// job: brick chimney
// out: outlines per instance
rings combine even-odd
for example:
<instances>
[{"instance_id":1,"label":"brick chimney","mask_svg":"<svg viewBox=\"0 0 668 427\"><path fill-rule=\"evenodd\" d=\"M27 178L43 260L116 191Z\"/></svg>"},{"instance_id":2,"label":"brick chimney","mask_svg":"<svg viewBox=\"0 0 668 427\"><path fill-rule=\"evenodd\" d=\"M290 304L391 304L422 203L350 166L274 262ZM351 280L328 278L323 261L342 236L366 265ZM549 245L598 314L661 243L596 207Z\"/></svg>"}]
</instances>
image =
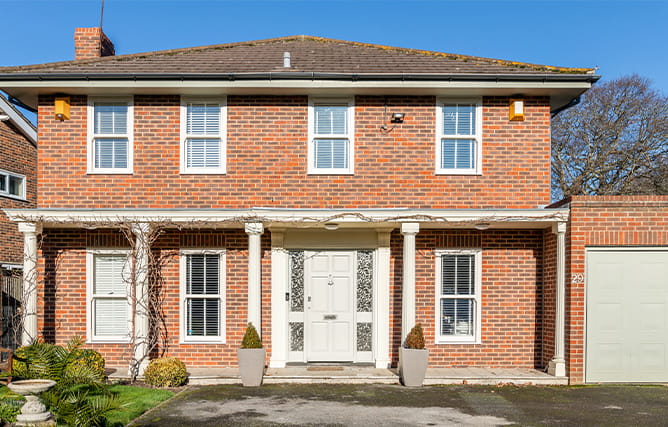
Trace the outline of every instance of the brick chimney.
<instances>
[{"instance_id":1,"label":"brick chimney","mask_svg":"<svg viewBox=\"0 0 668 427\"><path fill-rule=\"evenodd\" d=\"M74 36L75 52L75 60L84 59L89 59L115 55L115 49L113 44L99 26L90 28L76 28Z\"/></svg>"}]
</instances>

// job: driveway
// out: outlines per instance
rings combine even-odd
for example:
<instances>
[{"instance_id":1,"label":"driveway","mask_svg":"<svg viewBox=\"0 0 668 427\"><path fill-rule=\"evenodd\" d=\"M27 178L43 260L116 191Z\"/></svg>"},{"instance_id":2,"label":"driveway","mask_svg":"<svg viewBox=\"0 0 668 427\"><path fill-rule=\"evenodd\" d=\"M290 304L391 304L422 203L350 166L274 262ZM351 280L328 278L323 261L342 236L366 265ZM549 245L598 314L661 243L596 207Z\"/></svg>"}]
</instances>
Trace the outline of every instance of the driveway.
<instances>
[{"instance_id":1,"label":"driveway","mask_svg":"<svg viewBox=\"0 0 668 427\"><path fill-rule=\"evenodd\" d=\"M393 426L416 425L436 426L451 425L487 426L500 425L644 425L668 425L668 387L659 385L633 386L526 387L510 386L435 386L412 388L389 385L291 384L271 384L254 389L233 385L192 387L136 420L134 426L226 426L230 425L261 426L297 425L324 426Z\"/></svg>"}]
</instances>

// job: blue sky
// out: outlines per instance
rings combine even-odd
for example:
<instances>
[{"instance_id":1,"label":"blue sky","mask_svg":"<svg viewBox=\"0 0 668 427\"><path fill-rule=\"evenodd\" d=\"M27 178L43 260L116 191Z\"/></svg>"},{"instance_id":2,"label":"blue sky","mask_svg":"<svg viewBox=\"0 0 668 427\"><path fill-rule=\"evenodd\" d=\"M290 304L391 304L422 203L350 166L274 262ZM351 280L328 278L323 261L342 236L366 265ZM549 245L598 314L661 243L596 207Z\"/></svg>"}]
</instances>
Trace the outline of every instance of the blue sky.
<instances>
[{"instance_id":1,"label":"blue sky","mask_svg":"<svg viewBox=\"0 0 668 427\"><path fill-rule=\"evenodd\" d=\"M266 0L105 0L104 30L116 45L117 54L121 54L303 34L365 42L562 66L597 67L605 80L627 74L636 73L651 78L657 88L668 94L668 32L665 21L668 16L668 1L652 0L607 1L603 0L498 0L494 1L462 0ZM73 59L73 28L99 26L101 0L1 0L3 42L0 46L0 65L20 65Z\"/></svg>"}]
</instances>

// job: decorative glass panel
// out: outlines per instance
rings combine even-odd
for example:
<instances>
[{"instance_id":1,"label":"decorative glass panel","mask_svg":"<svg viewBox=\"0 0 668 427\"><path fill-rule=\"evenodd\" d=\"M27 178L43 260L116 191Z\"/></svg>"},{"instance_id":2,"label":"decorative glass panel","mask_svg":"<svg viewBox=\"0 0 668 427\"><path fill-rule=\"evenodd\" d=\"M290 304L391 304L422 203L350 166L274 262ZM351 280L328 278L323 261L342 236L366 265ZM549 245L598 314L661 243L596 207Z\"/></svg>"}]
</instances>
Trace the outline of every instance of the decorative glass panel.
<instances>
[{"instance_id":1,"label":"decorative glass panel","mask_svg":"<svg viewBox=\"0 0 668 427\"><path fill-rule=\"evenodd\" d=\"M304 251L289 251L290 261L290 310L293 312L304 312Z\"/></svg>"},{"instance_id":2,"label":"decorative glass panel","mask_svg":"<svg viewBox=\"0 0 668 427\"><path fill-rule=\"evenodd\" d=\"M372 351L372 324L365 322L363 323L357 323L357 351Z\"/></svg>"},{"instance_id":3,"label":"decorative glass panel","mask_svg":"<svg viewBox=\"0 0 668 427\"><path fill-rule=\"evenodd\" d=\"M303 351L304 335L304 324L301 322L290 322L289 327L290 325L290 351Z\"/></svg>"},{"instance_id":4,"label":"decorative glass panel","mask_svg":"<svg viewBox=\"0 0 668 427\"><path fill-rule=\"evenodd\" d=\"M372 251L357 251L357 312L371 312L372 310L373 268L373 256Z\"/></svg>"}]
</instances>

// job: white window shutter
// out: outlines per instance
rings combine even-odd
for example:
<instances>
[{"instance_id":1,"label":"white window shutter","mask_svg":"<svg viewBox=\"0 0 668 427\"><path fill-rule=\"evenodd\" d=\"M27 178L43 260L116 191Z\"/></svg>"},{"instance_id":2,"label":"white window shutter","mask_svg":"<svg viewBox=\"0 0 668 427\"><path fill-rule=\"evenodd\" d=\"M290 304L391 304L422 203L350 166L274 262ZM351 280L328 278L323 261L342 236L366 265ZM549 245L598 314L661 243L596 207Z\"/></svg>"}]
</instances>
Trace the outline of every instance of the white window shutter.
<instances>
[{"instance_id":1,"label":"white window shutter","mask_svg":"<svg viewBox=\"0 0 668 427\"><path fill-rule=\"evenodd\" d=\"M94 109L94 126L95 134L106 135L123 135L127 134L127 121L128 105L125 103L96 103Z\"/></svg>"},{"instance_id":2,"label":"white window shutter","mask_svg":"<svg viewBox=\"0 0 668 427\"><path fill-rule=\"evenodd\" d=\"M187 103L186 131L187 135L193 136L218 135L220 132L220 104L198 103Z\"/></svg>"},{"instance_id":3,"label":"white window shutter","mask_svg":"<svg viewBox=\"0 0 668 427\"><path fill-rule=\"evenodd\" d=\"M314 126L314 133L317 135L346 135L348 131L347 124L347 118L348 106L316 106L314 108L315 119Z\"/></svg>"},{"instance_id":4,"label":"white window shutter","mask_svg":"<svg viewBox=\"0 0 668 427\"><path fill-rule=\"evenodd\" d=\"M343 169L348 168L348 153L349 141L346 139L316 139L314 142L314 149L315 153L314 158L316 169Z\"/></svg>"},{"instance_id":5,"label":"white window shutter","mask_svg":"<svg viewBox=\"0 0 668 427\"><path fill-rule=\"evenodd\" d=\"M98 298L94 300L94 308L95 318L94 323L95 335L99 337L123 337L128 336L129 332L128 313L128 304L126 298Z\"/></svg>"},{"instance_id":6,"label":"white window shutter","mask_svg":"<svg viewBox=\"0 0 668 427\"><path fill-rule=\"evenodd\" d=\"M124 277L124 268L127 261L126 256L102 255L95 255L94 271L95 276L93 293L97 296L113 295L118 296L125 296L127 287Z\"/></svg>"}]
</instances>

